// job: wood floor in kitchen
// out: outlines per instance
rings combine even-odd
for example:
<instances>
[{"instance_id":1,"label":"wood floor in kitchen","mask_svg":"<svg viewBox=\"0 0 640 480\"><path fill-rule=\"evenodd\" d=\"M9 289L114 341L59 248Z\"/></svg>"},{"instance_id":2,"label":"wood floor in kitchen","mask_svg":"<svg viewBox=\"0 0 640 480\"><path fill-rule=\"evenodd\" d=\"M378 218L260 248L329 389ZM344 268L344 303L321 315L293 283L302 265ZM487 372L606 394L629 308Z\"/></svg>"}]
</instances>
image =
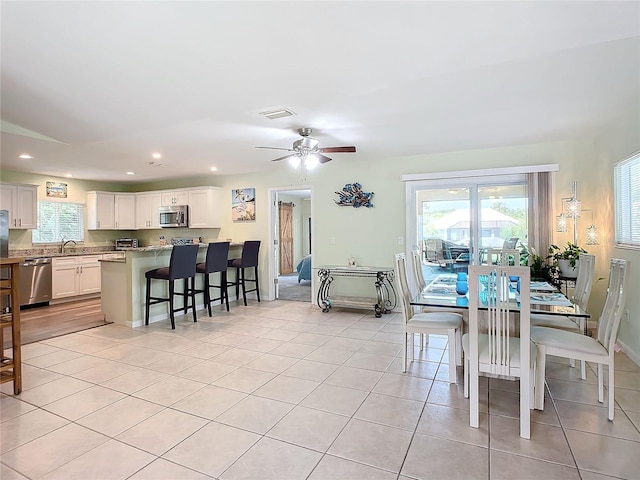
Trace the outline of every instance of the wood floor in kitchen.
<instances>
[{"instance_id":1,"label":"wood floor in kitchen","mask_svg":"<svg viewBox=\"0 0 640 480\"><path fill-rule=\"evenodd\" d=\"M101 311L101 298L92 298L46 306L28 308L21 310L21 344L23 345L107 324ZM10 329L5 329L4 339L5 348L11 346Z\"/></svg>"}]
</instances>

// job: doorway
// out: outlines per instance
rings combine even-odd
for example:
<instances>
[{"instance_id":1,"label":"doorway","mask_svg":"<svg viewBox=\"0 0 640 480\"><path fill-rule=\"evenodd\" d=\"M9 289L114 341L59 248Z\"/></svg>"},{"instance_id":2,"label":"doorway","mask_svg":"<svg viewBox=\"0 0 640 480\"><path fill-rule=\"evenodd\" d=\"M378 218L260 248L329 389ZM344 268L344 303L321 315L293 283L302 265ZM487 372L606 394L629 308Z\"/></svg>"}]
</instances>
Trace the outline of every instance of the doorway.
<instances>
[{"instance_id":1,"label":"doorway","mask_svg":"<svg viewBox=\"0 0 640 480\"><path fill-rule=\"evenodd\" d=\"M274 188L269 190L271 205L269 218L270 230L269 242L271 249L269 256L269 287L268 298L284 300L311 302L313 289L313 278L311 264L311 251L312 245L311 228L313 216L312 211L312 191L310 186L298 187Z\"/></svg>"}]
</instances>

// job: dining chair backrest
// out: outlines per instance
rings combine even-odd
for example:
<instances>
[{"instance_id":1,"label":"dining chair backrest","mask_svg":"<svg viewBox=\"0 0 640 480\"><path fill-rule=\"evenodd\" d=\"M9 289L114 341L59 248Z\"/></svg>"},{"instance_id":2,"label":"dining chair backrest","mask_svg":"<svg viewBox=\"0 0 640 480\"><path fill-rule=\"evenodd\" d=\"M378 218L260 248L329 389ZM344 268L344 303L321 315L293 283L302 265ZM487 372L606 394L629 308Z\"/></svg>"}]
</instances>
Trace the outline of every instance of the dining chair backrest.
<instances>
[{"instance_id":1,"label":"dining chair backrest","mask_svg":"<svg viewBox=\"0 0 640 480\"><path fill-rule=\"evenodd\" d=\"M404 253L395 254L395 263L394 267L395 279L400 298L400 303L402 310L405 323L408 323L413 315L413 309L410 303L411 300L410 295L410 291L407 278L406 267L406 257Z\"/></svg>"},{"instance_id":2,"label":"dining chair backrest","mask_svg":"<svg viewBox=\"0 0 640 480\"><path fill-rule=\"evenodd\" d=\"M420 292L426 287L426 282L424 278L422 267L422 261L420 251L416 249L412 251L412 264L414 276L414 280L417 288L417 291Z\"/></svg>"},{"instance_id":3,"label":"dining chair backrest","mask_svg":"<svg viewBox=\"0 0 640 480\"><path fill-rule=\"evenodd\" d=\"M630 263L628 260L616 259L611 259L610 264L608 289L602 313L598 321L598 334L597 339L609 352L613 352L614 344L616 342L621 319L628 291L628 285L630 270Z\"/></svg>"},{"instance_id":4,"label":"dining chair backrest","mask_svg":"<svg viewBox=\"0 0 640 480\"><path fill-rule=\"evenodd\" d=\"M487 343L483 351L488 352L479 359L479 370L496 375L520 376L522 354L526 349L520 348L521 356L516 363L513 357L510 339L517 337L512 316L514 312L519 315L520 342L528 346L530 337L530 271L528 267L493 265L471 265L468 270L469 294L469 334L470 344L477 347L479 339L480 307L483 306L483 312L486 317L486 336ZM520 299L519 308L510 296L510 276L520 276ZM471 359L477 354L477 350L471 352ZM528 373L528 365L524 365L524 371Z\"/></svg>"},{"instance_id":5,"label":"dining chair backrest","mask_svg":"<svg viewBox=\"0 0 640 480\"><path fill-rule=\"evenodd\" d=\"M261 241L257 240L245 240L242 250L241 259L241 266L243 267L258 266L258 257L260 245Z\"/></svg>"},{"instance_id":6,"label":"dining chair backrest","mask_svg":"<svg viewBox=\"0 0 640 480\"><path fill-rule=\"evenodd\" d=\"M573 301L582 308L586 310L593 283L593 279L595 268L595 256L588 254L581 254L579 257L579 263L578 274L574 291Z\"/></svg>"}]
</instances>

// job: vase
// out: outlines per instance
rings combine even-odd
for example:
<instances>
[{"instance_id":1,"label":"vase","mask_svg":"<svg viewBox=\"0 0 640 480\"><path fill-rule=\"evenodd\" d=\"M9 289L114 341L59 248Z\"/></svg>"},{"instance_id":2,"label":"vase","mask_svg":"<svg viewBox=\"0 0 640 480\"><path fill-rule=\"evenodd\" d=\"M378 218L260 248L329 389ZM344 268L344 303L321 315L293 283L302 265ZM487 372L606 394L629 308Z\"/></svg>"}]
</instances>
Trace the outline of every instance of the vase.
<instances>
[{"instance_id":1,"label":"vase","mask_svg":"<svg viewBox=\"0 0 640 480\"><path fill-rule=\"evenodd\" d=\"M576 260L574 268L570 266L570 260L566 259L558 259L558 266L559 272L561 277L570 278L576 278L578 274L579 264L579 260Z\"/></svg>"},{"instance_id":2,"label":"vase","mask_svg":"<svg viewBox=\"0 0 640 480\"><path fill-rule=\"evenodd\" d=\"M468 291L468 285L467 281L457 281L456 284L456 291L458 295L465 295Z\"/></svg>"}]
</instances>

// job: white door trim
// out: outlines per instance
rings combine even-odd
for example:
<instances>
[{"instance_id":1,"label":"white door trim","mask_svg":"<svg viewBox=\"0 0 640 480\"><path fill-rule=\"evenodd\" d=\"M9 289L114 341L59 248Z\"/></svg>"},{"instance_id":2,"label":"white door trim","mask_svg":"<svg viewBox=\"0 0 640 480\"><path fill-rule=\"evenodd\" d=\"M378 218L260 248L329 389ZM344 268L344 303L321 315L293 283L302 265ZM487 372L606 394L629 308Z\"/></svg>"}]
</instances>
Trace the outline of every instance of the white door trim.
<instances>
[{"instance_id":1,"label":"white door trim","mask_svg":"<svg viewBox=\"0 0 640 480\"><path fill-rule=\"evenodd\" d=\"M312 222L314 217L314 208L313 187L309 185L298 185L300 186L278 187L268 188L268 196L270 204L268 211L269 241L268 258L268 285L267 298L270 302L276 299L276 291L274 281L278 275L278 245L276 245L279 235L278 227L279 219L277 202L279 193L283 193L294 190L310 190L311 204L310 206ZM312 292L314 292L316 287L315 279L312 274ZM312 238L312 251L314 250L313 243L315 238ZM313 294L310 301L313 303Z\"/></svg>"}]
</instances>

